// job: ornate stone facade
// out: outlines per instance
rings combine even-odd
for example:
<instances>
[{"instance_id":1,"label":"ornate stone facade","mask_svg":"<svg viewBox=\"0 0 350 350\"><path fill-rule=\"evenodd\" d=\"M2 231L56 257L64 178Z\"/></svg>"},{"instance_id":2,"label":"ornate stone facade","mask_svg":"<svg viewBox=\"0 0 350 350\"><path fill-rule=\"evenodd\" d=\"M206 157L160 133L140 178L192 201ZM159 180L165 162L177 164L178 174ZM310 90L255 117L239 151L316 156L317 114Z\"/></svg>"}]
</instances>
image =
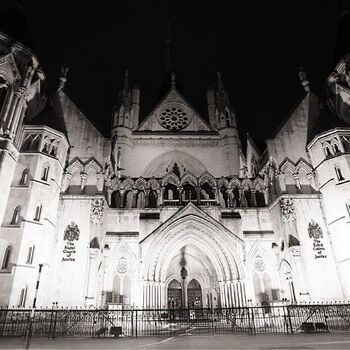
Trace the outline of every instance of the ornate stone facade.
<instances>
[{"instance_id":1,"label":"ornate stone facade","mask_svg":"<svg viewBox=\"0 0 350 350\"><path fill-rule=\"evenodd\" d=\"M349 127L312 132L315 116L322 117L318 106L322 103L310 90L304 73L301 77L305 93L302 100L273 138L266 141L267 149L261 154L251 138L241 138L237 129L236 117L220 74L216 88L207 90L208 116L201 116L177 89L174 74L170 90L148 115L140 117L140 92L138 88L130 89L127 72L112 120L111 138L106 138L95 128L65 93L65 85L69 84L67 67L63 67L58 89L49 99L45 108L34 109L44 98L41 85L46 78L40 69L34 53L20 44L15 52L11 49L13 41L0 33L0 194L0 267L0 306L16 306L23 289L26 295L25 306L30 306L34 297L38 265L43 265L37 305L50 307L54 301L61 306L129 307L134 306L151 308L174 307L246 306L247 302L277 304L283 301L341 300L350 297L349 256L347 246L350 209ZM338 94L349 94L342 80L329 79L328 83L335 99L339 99ZM27 107L29 114L25 125L23 117ZM29 249L35 252L32 259L27 259ZM343 75L343 65L336 68ZM347 118L343 109L340 116Z\"/></svg>"}]
</instances>

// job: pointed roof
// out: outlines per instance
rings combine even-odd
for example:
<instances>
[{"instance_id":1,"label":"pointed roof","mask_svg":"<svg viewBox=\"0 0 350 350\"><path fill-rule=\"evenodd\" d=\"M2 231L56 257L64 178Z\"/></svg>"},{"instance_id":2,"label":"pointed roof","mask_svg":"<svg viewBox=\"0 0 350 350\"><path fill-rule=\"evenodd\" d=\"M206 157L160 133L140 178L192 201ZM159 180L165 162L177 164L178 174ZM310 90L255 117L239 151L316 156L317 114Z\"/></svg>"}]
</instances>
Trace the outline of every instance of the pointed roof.
<instances>
[{"instance_id":1,"label":"pointed roof","mask_svg":"<svg viewBox=\"0 0 350 350\"><path fill-rule=\"evenodd\" d=\"M198 207L192 203L188 203L185 207L181 208L173 215L167 220L159 226L152 232L145 237L140 241L140 244L149 239L149 237L159 233L175 223L179 220L189 216L195 216L205 220L209 223L217 227L221 230L227 233L232 236L241 243L244 241L234 233L224 226L218 221Z\"/></svg>"},{"instance_id":2,"label":"pointed roof","mask_svg":"<svg viewBox=\"0 0 350 350\"><path fill-rule=\"evenodd\" d=\"M102 164L107 151L106 149L106 140L103 136L65 93L63 90L58 90L49 98L46 106L41 113L30 121L30 125L46 125L65 134L69 143L72 147L70 155L71 159L77 156L82 159L87 159L94 157Z\"/></svg>"},{"instance_id":3,"label":"pointed roof","mask_svg":"<svg viewBox=\"0 0 350 350\"><path fill-rule=\"evenodd\" d=\"M191 121L188 125L179 131L187 131L193 132L200 131L212 131L206 120L202 118L198 112L195 109L176 88L175 75L176 74L172 73L171 78L171 88L167 93L154 108L143 121L138 127L137 131L154 131L175 132L172 130L167 129L161 125L158 118L160 110L164 107L169 106L172 104L176 104L184 106L188 110L190 115Z\"/></svg>"}]
</instances>

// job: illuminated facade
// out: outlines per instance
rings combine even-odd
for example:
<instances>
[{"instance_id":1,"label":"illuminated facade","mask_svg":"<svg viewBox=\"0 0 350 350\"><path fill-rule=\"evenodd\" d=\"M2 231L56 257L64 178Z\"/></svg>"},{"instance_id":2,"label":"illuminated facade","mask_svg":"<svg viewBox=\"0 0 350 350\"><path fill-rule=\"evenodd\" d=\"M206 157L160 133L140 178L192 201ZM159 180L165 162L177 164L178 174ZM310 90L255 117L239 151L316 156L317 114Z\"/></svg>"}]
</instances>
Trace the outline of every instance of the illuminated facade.
<instances>
[{"instance_id":1,"label":"illuminated facade","mask_svg":"<svg viewBox=\"0 0 350 350\"><path fill-rule=\"evenodd\" d=\"M299 76L305 90L301 100L272 138L266 141L266 150L261 154L250 137L240 140L235 116L219 74L216 88L207 90L208 117L203 118L177 90L175 75L170 76L172 83L167 94L141 122L139 118L140 89L130 89L127 74L113 115L111 137L105 139L64 92L68 68L62 67L58 90L46 100L43 91L45 77L33 52L1 33L0 38L0 296L0 305L31 306L34 296L39 264L43 264L37 305L51 306L54 301L63 306L80 306L111 307L117 305L145 307L181 307L234 306L252 303L291 301L347 300L350 296L350 262L348 225L350 221L350 135L349 120L350 82L346 57L339 63L327 82L329 100L322 102L311 92L304 73Z\"/></svg>"}]
</instances>

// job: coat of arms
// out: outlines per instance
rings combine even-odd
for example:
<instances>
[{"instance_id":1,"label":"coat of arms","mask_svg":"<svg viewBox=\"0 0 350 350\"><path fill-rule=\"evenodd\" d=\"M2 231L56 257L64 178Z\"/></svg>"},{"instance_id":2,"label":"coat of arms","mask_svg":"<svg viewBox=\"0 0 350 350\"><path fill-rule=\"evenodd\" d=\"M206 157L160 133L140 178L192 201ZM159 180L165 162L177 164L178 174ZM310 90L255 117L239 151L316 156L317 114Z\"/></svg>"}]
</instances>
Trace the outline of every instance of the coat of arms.
<instances>
[{"instance_id":1,"label":"coat of arms","mask_svg":"<svg viewBox=\"0 0 350 350\"><path fill-rule=\"evenodd\" d=\"M79 239L80 231L77 225L72 221L66 228L64 234L64 240L72 241L77 240Z\"/></svg>"},{"instance_id":2,"label":"coat of arms","mask_svg":"<svg viewBox=\"0 0 350 350\"><path fill-rule=\"evenodd\" d=\"M128 270L128 263L126 258L122 257L123 258L120 258L117 265L117 269L118 273L122 274L127 272Z\"/></svg>"},{"instance_id":3,"label":"coat of arms","mask_svg":"<svg viewBox=\"0 0 350 350\"><path fill-rule=\"evenodd\" d=\"M323 237L323 233L321 227L313 220L312 219L308 226L308 229L309 237L314 239L318 239Z\"/></svg>"}]
</instances>

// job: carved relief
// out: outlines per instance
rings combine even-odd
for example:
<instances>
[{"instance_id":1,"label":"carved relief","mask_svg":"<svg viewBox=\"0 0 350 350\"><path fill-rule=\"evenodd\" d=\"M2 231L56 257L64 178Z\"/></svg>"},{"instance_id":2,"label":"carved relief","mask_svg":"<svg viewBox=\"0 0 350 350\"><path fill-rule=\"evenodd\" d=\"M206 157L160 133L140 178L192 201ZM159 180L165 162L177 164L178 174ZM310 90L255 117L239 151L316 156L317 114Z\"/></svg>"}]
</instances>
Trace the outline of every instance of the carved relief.
<instances>
[{"instance_id":1,"label":"carved relief","mask_svg":"<svg viewBox=\"0 0 350 350\"><path fill-rule=\"evenodd\" d=\"M102 199L93 199L91 203L90 222L93 223L98 224L102 224L103 220L104 200Z\"/></svg>"},{"instance_id":2,"label":"carved relief","mask_svg":"<svg viewBox=\"0 0 350 350\"><path fill-rule=\"evenodd\" d=\"M292 198L283 198L281 199L280 200L280 205L282 217L282 221L285 222L292 222L296 220L296 216L294 204Z\"/></svg>"},{"instance_id":3,"label":"carved relief","mask_svg":"<svg viewBox=\"0 0 350 350\"><path fill-rule=\"evenodd\" d=\"M125 257L121 257L118 261L117 266L117 271L119 274L123 274L127 272L128 270L128 262L126 258Z\"/></svg>"},{"instance_id":4,"label":"carved relief","mask_svg":"<svg viewBox=\"0 0 350 350\"><path fill-rule=\"evenodd\" d=\"M308 229L309 237L315 239L323 238L323 233L321 227L313 220L312 219L308 226Z\"/></svg>"},{"instance_id":5,"label":"carved relief","mask_svg":"<svg viewBox=\"0 0 350 350\"><path fill-rule=\"evenodd\" d=\"M254 265L254 269L259 272L263 272L264 271L266 267L264 262L262 258L261 257L257 257L255 260Z\"/></svg>"}]
</instances>

